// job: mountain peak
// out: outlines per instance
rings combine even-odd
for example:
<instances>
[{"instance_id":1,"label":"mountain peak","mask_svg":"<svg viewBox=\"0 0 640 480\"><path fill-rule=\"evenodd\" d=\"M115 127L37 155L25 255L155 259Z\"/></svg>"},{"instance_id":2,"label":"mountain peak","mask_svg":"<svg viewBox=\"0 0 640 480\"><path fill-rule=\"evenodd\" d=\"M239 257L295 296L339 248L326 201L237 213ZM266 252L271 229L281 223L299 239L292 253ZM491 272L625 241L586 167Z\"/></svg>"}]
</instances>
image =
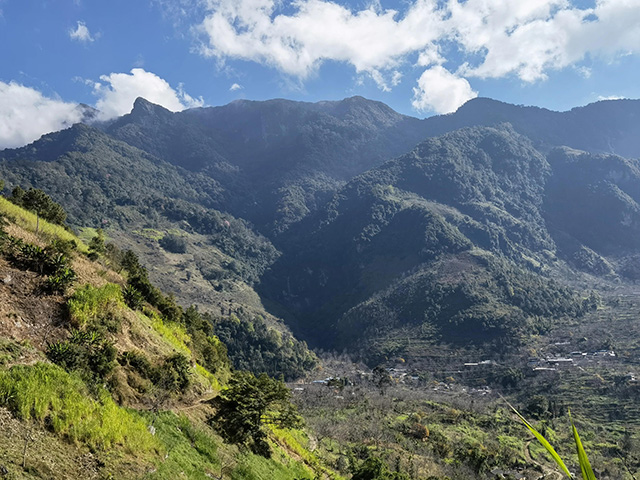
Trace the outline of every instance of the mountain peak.
<instances>
[{"instance_id":1,"label":"mountain peak","mask_svg":"<svg viewBox=\"0 0 640 480\"><path fill-rule=\"evenodd\" d=\"M151 102L142 97L138 97L135 101L131 113L132 116L137 117L155 115L165 115L171 113L169 110L162 106Z\"/></svg>"}]
</instances>

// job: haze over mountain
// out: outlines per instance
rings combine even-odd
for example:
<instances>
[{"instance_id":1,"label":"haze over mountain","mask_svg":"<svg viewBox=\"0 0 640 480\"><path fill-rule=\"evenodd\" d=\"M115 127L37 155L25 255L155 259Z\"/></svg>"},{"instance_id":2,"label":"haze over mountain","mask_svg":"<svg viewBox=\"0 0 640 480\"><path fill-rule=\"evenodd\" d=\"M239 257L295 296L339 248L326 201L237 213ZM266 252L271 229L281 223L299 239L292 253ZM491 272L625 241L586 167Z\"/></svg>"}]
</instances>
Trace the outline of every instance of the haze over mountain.
<instances>
[{"instance_id":1,"label":"haze over mountain","mask_svg":"<svg viewBox=\"0 0 640 480\"><path fill-rule=\"evenodd\" d=\"M453 342L461 346L514 344L563 315L579 315L583 308L576 293L544 278L563 267L611 278L617 275L636 278L640 216L640 167L634 158L640 150L637 133L640 101L606 101L565 112L514 106L486 99L473 99L453 114L422 120L400 115L381 103L355 96L339 102L304 103L281 100L262 102L237 101L223 107L190 109L176 114L139 98L130 114L93 127L84 125L46 136L24 148L0 151L0 176L12 185L42 187L66 208L73 226L103 226L120 244L136 248L153 267L151 276L161 282L168 272L185 269L190 273L181 285L164 284L186 302L198 297L201 306L244 304L265 316L263 301L299 335L319 347L359 349L374 342L372 357L401 346L388 344L403 330L432 344ZM184 238L187 254L164 253L157 241L171 232Z\"/></svg>"}]
</instances>

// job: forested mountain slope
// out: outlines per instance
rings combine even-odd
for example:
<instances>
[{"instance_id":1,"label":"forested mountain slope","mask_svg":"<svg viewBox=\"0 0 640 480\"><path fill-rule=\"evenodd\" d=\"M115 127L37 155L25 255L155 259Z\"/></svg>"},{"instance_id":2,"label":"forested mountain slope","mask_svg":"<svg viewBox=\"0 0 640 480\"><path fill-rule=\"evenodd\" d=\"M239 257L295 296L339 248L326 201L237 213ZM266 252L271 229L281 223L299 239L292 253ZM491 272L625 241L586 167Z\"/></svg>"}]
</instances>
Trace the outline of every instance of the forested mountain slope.
<instances>
[{"instance_id":1,"label":"forested mountain slope","mask_svg":"<svg viewBox=\"0 0 640 480\"><path fill-rule=\"evenodd\" d=\"M493 126L506 122L511 123L516 131L530 138L537 147L545 151L554 146L566 146L595 153L610 153L633 158L640 156L640 141L637 134L640 129L640 100L625 99L601 101L582 107L577 107L565 112L557 112L530 106L517 106L486 98L476 98L463 105L454 114L432 117L425 120L426 129L430 136L436 136L459 128L478 125Z\"/></svg>"},{"instance_id":2,"label":"forested mountain slope","mask_svg":"<svg viewBox=\"0 0 640 480\"><path fill-rule=\"evenodd\" d=\"M380 340L392 330L410 326L422 328L426 337L434 335L432 322L443 322L450 324L435 336L440 342L457 342L462 335L464 342L484 342L507 336L513 342L527 331L526 319L536 315L549 319L557 315L579 314L581 308L577 299L554 283L540 278L538 274L556 262L556 246L546 227L544 205L546 183L552 172L548 161L533 148L529 140L505 126L499 129L480 127L460 130L422 143L411 152L357 177L339 191L328 205L289 231L282 248L284 253L268 273L262 288L266 296L274 298L294 312L292 317L305 320L297 328L313 330L309 336L335 348L355 344L364 338ZM531 298L541 295L549 301L548 309L523 304L514 291L530 291Z\"/></svg>"},{"instance_id":3,"label":"forested mountain slope","mask_svg":"<svg viewBox=\"0 0 640 480\"><path fill-rule=\"evenodd\" d=\"M195 172L205 172L233 194L225 197L224 209L253 222L266 232L278 233L313 209L344 181L408 150L424 137L424 129L420 120L398 114L384 104L354 97L338 102L305 103L280 100L257 102L240 100L222 107L195 109L172 113L143 99L137 100L131 113L104 127L110 135L174 164Z\"/></svg>"},{"instance_id":4,"label":"forested mountain slope","mask_svg":"<svg viewBox=\"0 0 640 480\"><path fill-rule=\"evenodd\" d=\"M103 227L117 243L137 251L150 269L150 276L186 304L195 303L213 312L231 312L263 320L281 330L285 329L263 306L283 317L306 340L325 347L361 349L356 332L370 339L380 335L392 338L406 326L422 328L424 340L468 344L518 343L559 316L580 314L579 296L548 280L549 275L570 269L606 278L637 278L640 270L638 237L639 166L637 160L600 152L622 152L631 157L636 150L638 101L608 101L562 113L480 99L473 100L453 114L422 120L402 116L380 103L356 97L337 102L240 101L221 107L195 109L174 113L138 98L131 113L98 128L82 125L48 135L28 146L0 152L0 174L10 190L14 185L43 188L68 210L71 223L78 227ZM550 305L548 309L518 303L515 287L538 292ZM463 340L442 321L475 325ZM453 310L446 306L455 300L463 305ZM413 292L397 302L403 289ZM428 306L419 295L432 299Z\"/></svg>"}]
</instances>

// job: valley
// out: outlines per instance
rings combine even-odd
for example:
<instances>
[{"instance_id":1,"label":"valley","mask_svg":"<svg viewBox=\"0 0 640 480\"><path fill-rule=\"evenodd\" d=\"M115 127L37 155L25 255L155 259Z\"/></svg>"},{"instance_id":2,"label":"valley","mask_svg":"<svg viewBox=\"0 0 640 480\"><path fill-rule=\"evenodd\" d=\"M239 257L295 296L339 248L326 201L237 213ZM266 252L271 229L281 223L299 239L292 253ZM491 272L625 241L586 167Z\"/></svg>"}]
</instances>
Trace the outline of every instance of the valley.
<instances>
[{"instance_id":1,"label":"valley","mask_svg":"<svg viewBox=\"0 0 640 480\"><path fill-rule=\"evenodd\" d=\"M162 436L143 448L114 440L118 456L110 458L103 446L46 425L49 417L20 411L0 388L1 420L14 432L27 425L75 461L97 455L94 478L168 478L187 467L167 467L161 456L190 443L197 446L199 471L186 478L305 478L404 479L539 478L554 467L511 413L502 396L543 428L563 455L572 456L568 409L577 422L599 479L633 479L640 469L637 453L640 327L640 291L637 286L640 252L640 173L635 118L640 118L640 102L627 100L605 101L563 113L475 98L453 114L421 120L398 114L385 105L356 96L339 102L239 101L222 107L189 109L177 114L139 98L131 113L110 121L75 125L21 148L0 150L0 165L6 234L47 250L62 233L44 234L12 205L21 203L15 187L41 189L64 209L73 242L73 286L50 297L39 291L42 273L21 257L13 239L3 249L0 324L3 384L9 390L11 371L62 366L53 375L77 375L77 365L54 360L49 348L53 343L92 350L81 342L70 346L77 329L68 307L81 292L113 285L110 317L96 317L94 327L113 344L116 363L104 377L105 391L86 379L91 396L131 409L137 426L151 423ZM230 446L212 419L216 408L210 404L241 370L283 379L307 426L303 431L271 426L241 447ZM55 473L50 465L20 470L20 451L6 447L13 478L74 478L75 473ZM157 371L162 365L191 372L189 387L167 391ZM261 460L265 441L274 455ZM145 450L143 461L126 457ZM131 348L152 356L144 361ZM173 427L183 436L172 440ZM13 434L0 440L10 446Z\"/></svg>"}]
</instances>

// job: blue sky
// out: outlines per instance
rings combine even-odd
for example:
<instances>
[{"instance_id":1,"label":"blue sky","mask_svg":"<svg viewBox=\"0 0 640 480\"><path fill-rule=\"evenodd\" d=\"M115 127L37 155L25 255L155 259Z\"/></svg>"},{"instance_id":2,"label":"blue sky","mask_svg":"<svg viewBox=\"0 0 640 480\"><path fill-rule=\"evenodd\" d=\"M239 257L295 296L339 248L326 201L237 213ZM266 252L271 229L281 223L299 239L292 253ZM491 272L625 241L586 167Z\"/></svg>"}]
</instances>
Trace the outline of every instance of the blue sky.
<instances>
[{"instance_id":1,"label":"blue sky","mask_svg":"<svg viewBox=\"0 0 640 480\"><path fill-rule=\"evenodd\" d=\"M640 0L334 0L0 0L0 147L16 147L32 141L45 133L63 128L79 119L78 102L98 108L105 119L128 113L135 98L141 95L174 111L192 107L222 105L239 98L260 100L279 97L305 101L331 100L360 95L385 102L399 112L419 117L451 112L476 95L518 104L535 105L561 111L606 98L640 98Z\"/></svg>"}]
</instances>

